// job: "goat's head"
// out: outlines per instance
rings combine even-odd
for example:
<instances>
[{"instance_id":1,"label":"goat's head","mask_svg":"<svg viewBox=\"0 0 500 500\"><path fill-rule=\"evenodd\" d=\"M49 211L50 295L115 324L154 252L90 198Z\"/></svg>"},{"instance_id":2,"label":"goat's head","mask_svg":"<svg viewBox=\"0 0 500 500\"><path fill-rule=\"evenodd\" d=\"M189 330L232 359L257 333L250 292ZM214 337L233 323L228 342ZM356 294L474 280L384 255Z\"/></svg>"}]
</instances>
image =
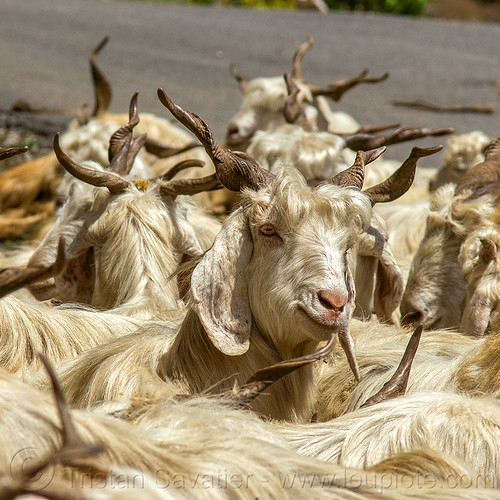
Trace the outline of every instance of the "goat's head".
<instances>
[{"instance_id":1,"label":"goat's head","mask_svg":"<svg viewBox=\"0 0 500 500\"><path fill-rule=\"evenodd\" d=\"M228 147L237 148L243 150L247 148L253 135L259 130L268 130L285 123L284 111L287 95L287 87L284 78L280 77L255 78L248 82L245 88L244 98L239 111L229 121L226 134L226 143ZM311 127L316 128L317 111L312 105L312 94L306 86L298 83L299 89L297 100Z\"/></svg>"},{"instance_id":2,"label":"goat's head","mask_svg":"<svg viewBox=\"0 0 500 500\"><path fill-rule=\"evenodd\" d=\"M238 74L235 67L231 65L231 73L238 82L244 97L240 110L229 120L226 136L226 143L228 147L241 150L246 150L255 132L259 130L270 130L285 122L284 110L288 94L287 83L282 76L257 78L250 80ZM313 96L307 84L303 83L303 77L301 65L303 55L313 46L313 39L309 36L307 41L300 45L294 54L292 76L297 87L295 99L297 105L300 109L305 121L312 129L316 128L318 113L316 109L312 104Z\"/></svg>"},{"instance_id":3,"label":"goat's head","mask_svg":"<svg viewBox=\"0 0 500 500\"><path fill-rule=\"evenodd\" d=\"M428 217L424 236L414 256L400 308L401 315L404 323L415 325L421 324L425 329L448 328L455 328L459 326L466 294L466 287L458 261L459 252L468 232L480 226L487 225L497 217L494 200L488 195L475 199L468 199L469 193L454 197L454 186L449 184L440 188L434 193L431 204L431 212Z\"/></svg>"},{"instance_id":4,"label":"goat's head","mask_svg":"<svg viewBox=\"0 0 500 500\"><path fill-rule=\"evenodd\" d=\"M214 162L217 178L229 189L242 192L240 207L225 222L213 245L193 271L191 287L198 314L211 340L220 351L232 355L241 355L248 349L252 322L276 343L281 343L294 331L294 344L325 340L334 332L346 329L352 312L355 291L347 259L349 250L371 223L371 205L378 201L389 201L411 185L417 158L430 152L416 148L402 170L388 180L363 192L364 165L378 157L386 148L359 153L353 166L312 188L308 186L300 173L295 169L285 167L274 174L262 168L248 155L223 149L215 141L206 123L199 116L180 108L159 88L158 97L176 118L197 136Z\"/></svg>"},{"instance_id":5,"label":"goat's head","mask_svg":"<svg viewBox=\"0 0 500 500\"><path fill-rule=\"evenodd\" d=\"M40 265L52 255L55 240L62 237L68 245L68 261L64 270L55 280L57 295L65 301L78 301L106 308L116 307L128 301L144 287L145 280L150 280L149 288L155 288L154 283L162 283L167 290L158 285L157 289L149 291L154 294L178 296L177 285L168 279L184 256L194 257L202 254L202 249L188 215L195 207L188 199L176 200L179 194L192 194L215 187L218 183L214 176L192 180L176 180L170 179L182 166L158 179L130 181L97 165L91 166L81 165L70 159L62 150L57 135L54 141L55 153L62 166L76 178L83 182L75 182L68 198L61 208L58 219L31 259L30 265ZM196 166L190 162L187 166Z\"/></svg>"},{"instance_id":6,"label":"goat's head","mask_svg":"<svg viewBox=\"0 0 500 500\"><path fill-rule=\"evenodd\" d=\"M414 257L400 308L401 314L408 324L422 324L426 328L442 328L459 326L466 295L466 287L458 261L461 246L469 232L498 223L500 218L496 207L499 194L500 168L500 140L496 140L485 153L485 161L476 165L465 174L455 188L449 184L438 189L434 195L424 237Z\"/></svg>"}]
</instances>

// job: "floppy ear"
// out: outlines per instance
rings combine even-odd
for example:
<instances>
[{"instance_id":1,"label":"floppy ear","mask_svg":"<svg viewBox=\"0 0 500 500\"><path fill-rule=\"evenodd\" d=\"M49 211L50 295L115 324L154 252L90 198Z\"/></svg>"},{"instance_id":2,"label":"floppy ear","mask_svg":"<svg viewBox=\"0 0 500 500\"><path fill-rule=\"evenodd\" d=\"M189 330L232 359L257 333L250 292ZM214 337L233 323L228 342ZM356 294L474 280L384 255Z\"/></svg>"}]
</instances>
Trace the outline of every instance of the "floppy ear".
<instances>
[{"instance_id":1,"label":"floppy ear","mask_svg":"<svg viewBox=\"0 0 500 500\"><path fill-rule=\"evenodd\" d=\"M95 281L95 271L94 248L87 239L85 230L84 235L80 232L69 247L67 252L68 256L65 268L55 279L57 294L66 302L79 302L89 304L93 296Z\"/></svg>"},{"instance_id":2,"label":"floppy ear","mask_svg":"<svg viewBox=\"0 0 500 500\"><path fill-rule=\"evenodd\" d=\"M253 248L251 236L246 217L241 209L235 212L226 220L211 249L208 250L193 272L191 282L191 289L197 312L209 338L216 348L227 355L235 356L244 354L249 349L249 341L252 319L248 296L245 270L250 260Z\"/></svg>"},{"instance_id":3,"label":"floppy ear","mask_svg":"<svg viewBox=\"0 0 500 500\"><path fill-rule=\"evenodd\" d=\"M62 273L54 278L58 295L66 302L79 302L88 304L91 302L94 290L95 276L94 256L93 247L85 248L77 257L68 260L66 265Z\"/></svg>"},{"instance_id":4,"label":"floppy ear","mask_svg":"<svg viewBox=\"0 0 500 500\"><path fill-rule=\"evenodd\" d=\"M374 226L370 226L366 232L362 234L358 241L359 254L368 257L368 256L375 257L378 261L375 279L374 296L374 310L378 318L381 322L393 323L392 314L398 307L404 290L404 283L401 271L383 234Z\"/></svg>"},{"instance_id":5,"label":"floppy ear","mask_svg":"<svg viewBox=\"0 0 500 500\"><path fill-rule=\"evenodd\" d=\"M468 304L464 310L462 315L461 326L460 328L465 334L473 336L484 336L486 333L496 304L493 300L481 291L476 290L468 300Z\"/></svg>"}]
</instances>

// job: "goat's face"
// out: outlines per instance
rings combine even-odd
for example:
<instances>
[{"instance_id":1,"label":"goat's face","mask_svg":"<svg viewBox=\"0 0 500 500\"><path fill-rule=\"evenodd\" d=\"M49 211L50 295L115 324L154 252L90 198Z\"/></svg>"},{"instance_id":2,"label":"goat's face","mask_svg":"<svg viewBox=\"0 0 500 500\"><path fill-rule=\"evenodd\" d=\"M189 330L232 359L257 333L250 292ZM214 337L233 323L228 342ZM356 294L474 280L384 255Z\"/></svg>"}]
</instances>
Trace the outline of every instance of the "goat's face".
<instances>
[{"instance_id":1,"label":"goat's face","mask_svg":"<svg viewBox=\"0 0 500 500\"><path fill-rule=\"evenodd\" d=\"M355 244L360 233L368 227L372 208L368 197L357 190L328 185L313 189L308 187L300 173L293 169L283 169L267 187L256 192L243 191L241 207L226 220L214 244L193 272L192 291L199 316L212 342L224 353L235 355L244 353L248 348L252 323L277 345L297 346L304 342L325 340L349 321L354 300L354 285L347 263L347 251Z\"/></svg>"},{"instance_id":2,"label":"goat's face","mask_svg":"<svg viewBox=\"0 0 500 500\"><path fill-rule=\"evenodd\" d=\"M251 80L246 88L243 102L239 111L230 119L226 134L226 144L230 149L246 150L255 132L259 130L270 130L285 122L284 113L285 102L288 94L284 77L271 77L269 78L258 78ZM306 86L298 84L300 89L297 101L304 111L307 119L313 128L316 126L317 116L317 110L310 104L312 97Z\"/></svg>"},{"instance_id":3,"label":"goat's face","mask_svg":"<svg viewBox=\"0 0 500 500\"><path fill-rule=\"evenodd\" d=\"M425 235L413 259L410 271L400 307L400 311L403 323L416 326L421 324L425 329L434 329L458 326L465 297L465 286L457 260L460 249L460 240L455 232L455 228L452 222L432 213L428 218Z\"/></svg>"}]
</instances>

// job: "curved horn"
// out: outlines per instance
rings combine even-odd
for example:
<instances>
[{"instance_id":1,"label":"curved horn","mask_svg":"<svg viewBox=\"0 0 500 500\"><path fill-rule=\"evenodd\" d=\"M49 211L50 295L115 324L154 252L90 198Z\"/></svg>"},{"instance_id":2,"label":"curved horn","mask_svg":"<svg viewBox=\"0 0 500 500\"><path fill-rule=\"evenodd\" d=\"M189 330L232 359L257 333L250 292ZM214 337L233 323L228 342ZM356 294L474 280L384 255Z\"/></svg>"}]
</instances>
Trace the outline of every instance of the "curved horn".
<instances>
[{"instance_id":1,"label":"curved horn","mask_svg":"<svg viewBox=\"0 0 500 500\"><path fill-rule=\"evenodd\" d=\"M346 146L354 150L362 149L363 150L370 149L384 145L387 146L421 138L429 136L440 136L450 134L454 132L454 128L442 128L438 129L418 128L402 127L386 135L381 134L357 133L347 137L345 136Z\"/></svg>"},{"instance_id":2,"label":"curved horn","mask_svg":"<svg viewBox=\"0 0 500 500\"><path fill-rule=\"evenodd\" d=\"M28 151L28 146L21 146L23 147L8 148L4 148L0 147L0 161L4 160L17 155L22 154Z\"/></svg>"},{"instance_id":3,"label":"curved horn","mask_svg":"<svg viewBox=\"0 0 500 500\"><path fill-rule=\"evenodd\" d=\"M354 162L352 166L345 170L340 172L333 177L318 184L316 187L327 184L332 184L344 187L352 187L361 190L364 182L364 167L371 162L377 159L380 155L384 153L386 149L384 146L380 148L368 151L358 151Z\"/></svg>"},{"instance_id":4,"label":"curved horn","mask_svg":"<svg viewBox=\"0 0 500 500\"><path fill-rule=\"evenodd\" d=\"M146 151L160 158L168 158L187 151L196 147L200 147L201 145L199 142L195 141L189 143L184 146L176 148L166 145L154 139L147 138L145 143L145 147Z\"/></svg>"},{"instance_id":5,"label":"curved horn","mask_svg":"<svg viewBox=\"0 0 500 500\"><path fill-rule=\"evenodd\" d=\"M389 178L382 182L363 191L370 197L372 205L381 202L389 202L398 198L408 191L412 184L414 179L418 159L427 156L434 154L440 151L443 146L439 146L430 148L424 148L414 147L411 152L409 157L405 161L398 170L395 171Z\"/></svg>"},{"instance_id":6,"label":"curved horn","mask_svg":"<svg viewBox=\"0 0 500 500\"><path fill-rule=\"evenodd\" d=\"M381 389L378 393L369 398L361 407L368 407L383 401L397 397L405 393L409 378L411 367L416 354L423 329L423 326L418 326L413 333L409 341L406 349L399 365L392 377Z\"/></svg>"},{"instance_id":7,"label":"curved horn","mask_svg":"<svg viewBox=\"0 0 500 500\"><path fill-rule=\"evenodd\" d=\"M180 162L175 165L162 175L161 175L160 179L164 181L169 181L176 175L183 170L190 168L200 168L204 166L205 162L201 160L197 159L189 159Z\"/></svg>"},{"instance_id":8,"label":"curved horn","mask_svg":"<svg viewBox=\"0 0 500 500\"><path fill-rule=\"evenodd\" d=\"M94 108L92 112L92 117L97 117L108 109L112 98L112 93L111 86L109 82L97 65L96 58L98 54L107 43L110 37L106 36L94 49L91 54L89 60L91 70L95 101Z\"/></svg>"},{"instance_id":9,"label":"curved horn","mask_svg":"<svg viewBox=\"0 0 500 500\"><path fill-rule=\"evenodd\" d=\"M338 336L339 342L346 355L349 365L355 377L356 381L360 381L359 369L358 364L356 359L354 343L350 334L349 326L348 325L339 329Z\"/></svg>"},{"instance_id":10,"label":"curved horn","mask_svg":"<svg viewBox=\"0 0 500 500\"><path fill-rule=\"evenodd\" d=\"M53 147L57 158L62 167L72 175L82 181L97 187L105 187L113 194L118 194L125 191L130 186L129 182L114 174L99 171L79 165L68 157L62 150L59 143L59 133L57 133L54 138Z\"/></svg>"},{"instance_id":11,"label":"curved horn","mask_svg":"<svg viewBox=\"0 0 500 500\"><path fill-rule=\"evenodd\" d=\"M475 191L474 196L476 196L484 190L488 190L500 182L500 139L497 139L489 145L484 154L485 160L477 164L466 172L458 183L455 191L455 195L460 193L468 189L472 189Z\"/></svg>"},{"instance_id":12,"label":"curved horn","mask_svg":"<svg viewBox=\"0 0 500 500\"><path fill-rule=\"evenodd\" d=\"M232 191L240 191L245 188L257 190L267 185L273 177L270 172L260 167L256 161L251 157L244 153L227 150L218 145L213 137L211 132L203 119L194 113L183 109L172 101L167 95L163 89L158 88L158 98L166 108L167 107L174 117L194 134L200 141L213 162L216 170L217 179L228 189Z\"/></svg>"},{"instance_id":13,"label":"curved horn","mask_svg":"<svg viewBox=\"0 0 500 500\"><path fill-rule=\"evenodd\" d=\"M304 81L304 77L302 69L302 61L305 54L308 51L313 47L314 41L312 37L308 34L307 41L301 44L296 51L293 57L292 76L295 79L299 80Z\"/></svg>"},{"instance_id":14,"label":"curved horn","mask_svg":"<svg viewBox=\"0 0 500 500\"><path fill-rule=\"evenodd\" d=\"M259 395L271 385L286 375L291 373L297 369L323 359L332 352L336 344L337 336L333 334L327 344L316 352L301 357L283 361L271 366L259 370L240 388L238 392L230 396L230 400L239 406L247 406Z\"/></svg>"},{"instance_id":15,"label":"curved horn","mask_svg":"<svg viewBox=\"0 0 500 500\"><path fill-rule=\"evenodd\" d=\"M192 179L180 179L167 182L160 184L160 192L162 196L192 195L207 191L218 189L223 187L217 178L216 174L211 174L211 175L204 177Z\"/></svg>"},{"instance_id":16,"label":"curved horn","mask_svg":"<svg viewBox=\"0 0 500 500\"><path fill-rule=\"evenodd\" d=\"M145 135L139 136L134 142L133 137L133 129L140 121L138 116L137 105L138 92L135 92L131 99L129 107L129 122L114 132L109 140L108 157L110 163L109 170L119 175L124 176L129 173L138 152L145 143L146 139Z\"/></svg>"},{"instance_id":17,"label":"curved horn","mask_svg":"<svg viewBox=\"0 0 500 500\"><path fill-rule=\"evenodd\" d=\"M237 72L236 68L234 63L230 63L230 73L233 77L238 83L241 91L244 95L246 93L248 85L248 78L241 75Z\"/></svg>"},{"instance_id":18,"label":"curved horn","mask_svg":"<svg viewBox=\"0 0 500 500\"><path fill-rule=\"evenodd\" d=\"M304 113L297 101L297 97L299 90L293 78L292 79L288 73L284 73L284 78L286 82L288 94L285 102L284 111L284 116L287 122L293 124L300 126L306 130L310 128Z\"/></svg>"},{"instance_id":19,"label":"curved horn","mask_svg":"<svg viewBox=\"0 0 500 500\"><path fill-rule=\"evenodd\" d=\"M313 96L324 96L338 102L346 91L361 83L376 83L384 81L389 77L389 73L385 73L380 77L371 77L367 76L369 70L365 69L357 76L349 79L337 80L333 81L326 87L320 87L310 84L308 84Z\"/></svg>"},{"instance_id":20,"label":"curved horn","mask_svg":"<svg viewBox=\"0 0 500 500\"><path fill-rule=\"evenodd\" d=\"M101 453L105 451L104 443L88 443L83 440L79 434L73 421L70 410L55 371L51 363L43 353L37 352L38 355L49 377L58 414L61 422L62 432L62 445L60 449L55 452L51 459L64 463L72 462L74 460L84 459ZM92 467L92 464L86 464L97 472L101 471L103 467Z\"/></svg>"}]
</instances>

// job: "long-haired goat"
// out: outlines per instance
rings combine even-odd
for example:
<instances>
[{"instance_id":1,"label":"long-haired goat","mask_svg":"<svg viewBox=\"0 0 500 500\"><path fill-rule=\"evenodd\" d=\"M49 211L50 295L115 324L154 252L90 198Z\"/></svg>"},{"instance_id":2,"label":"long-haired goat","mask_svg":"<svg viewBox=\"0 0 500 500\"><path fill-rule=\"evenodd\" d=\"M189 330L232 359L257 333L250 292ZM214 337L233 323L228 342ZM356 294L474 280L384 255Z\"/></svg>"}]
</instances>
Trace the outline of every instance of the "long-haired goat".
<instances>
[{"instance_id":1,"label":"long-haired goat","mask_svg":"<svg viewBox=\"0 0 500 500\"><path fill-rule=\"evenodd\" d=\"M187 197L178 195L198 192L215 186L217 182L214 176L192 180L172 180L167 177L158 179L130 181L98 168L92 168L77 164L62 151L56 138L54 147L63 167L85 183L75 181L70 197L61 209L58 220L30 259L30 265L44 265L49 260L53 260L54 245L62 236L68 244L68 265L55 280L55 296L65 301L81 302L100 308L113 309L115 313L160 319L178 310L181 305L177 281L170 279L179 264L187 259L199 257L211 244L221 225Z\"/></svg>"},{"instance_id":2,"label":"long-haired goat","mask_svg":"<svg viewBox=\"0 0 500 500\"><path fill-rule=\"evenodd\" d=\"M361 192L363 176L363 159L370 160L381 152L360 153L354 166L321 185L311 189L296 170L285 169L274 175L258 166L249 156L224 150L216 143L202 119L174 104L160 88L159 98L175 117L196 134L215 163L217 179L227 187L242 192L242 205L226 219L214 243L193 270L191 281L191 300L187 314L175 337L163 328L141 329L141 349L137 349L137 336L123 337L83 356L60 369L61 379L72 405L82 406L117 397L121 393L141 393L140 372L159 380L166 379L184 381L193 393L232 387L235 380L240 384L260 368L315 351L319 343L336 332L353 365L354 359L347 327L353 310L355 291L347 260L348 252L369 224L372 203L388 200L406 190L411 183L401 172L382 184ZM255 402L255 407L264 414L279 418L307 418L314 395L313 368L307 367L271 387L272 396ZM414 171L416 160L425 151L415 151L405 168Z\"/></svg>"},{"instance_id":3,"label":"long-haired goat","mask_svg":"<svg viewBox=\"0 0 500 500\"><path fill-rule=\"evenodd\" d=\"M226 141L227 146L233 149L244 150L248 147L250 139L259 130L269 130L286 122L283 113L287 96L287 88L283 77L269 77L257 78L250 80L237 74L232 66L231 71L238 82L244 98L239 110L230 120L227 128ZM375 83L383 81L389 76L386 74L379 78L369 77L366 70L353 79L334 81L324 88L306 83L303 74L301 65L303 56L313 46L313 39L309 36L307 41L300 45L294 54L292 76L295 80L298 87L297 101L311 129L318 129L318 111L314 101L322 96L338 101L345 92L360 83ZM336 127L337 112L333 114L324 100L321 104L325 119L332 121L329 125L332 132L353 132L359 128L359 124L345 113L339 114Z\"/></svg>"},{"instance_id":4,"label":"long-haired goat","mask_svg":"<svg viewBox=\"0 0 500 500\"><path fill-rule=\"evenodd\" d=\"M401 315L408 323L421 324L426 328L460 327L466 293L466 286L458 260L461 246L470 232L481 228L496 227L499 219L497 206L499 169L500 162L499 141L497 140L488 150L485 155L485 161L476 165L465 174L454 190L452 185L443 186L434 193L430 214L427 219L426 232L413 259L404 295L400 307Z\"/></svg>"}]
</instances>

